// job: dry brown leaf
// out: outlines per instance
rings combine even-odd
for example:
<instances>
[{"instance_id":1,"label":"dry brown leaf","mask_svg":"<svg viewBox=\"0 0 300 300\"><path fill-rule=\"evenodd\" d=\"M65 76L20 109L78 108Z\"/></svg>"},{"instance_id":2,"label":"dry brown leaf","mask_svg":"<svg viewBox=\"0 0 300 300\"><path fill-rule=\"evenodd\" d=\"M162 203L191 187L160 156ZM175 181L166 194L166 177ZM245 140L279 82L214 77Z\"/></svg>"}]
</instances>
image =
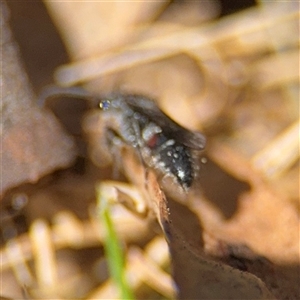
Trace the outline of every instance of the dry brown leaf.
<instances>
[{"instance_id":1,"label":"dry brown leaf","mask_svg":"<svg viewBox=\"0 0 300 300\"><path fill-rule=\"evenodd\" d=\"M33 104L35 98L20 60L17 46L8 27L6 6L1 2L1 35L1 102L1 166L2 170L1 179L1 187L0 194L11 188L26 182L36 183L43 176L59 168L63 168L68 166L73 162L76 152L73 141L70 137L65 134L62 128L54 117L43 111Z\"/></svg>"},{"instance_id":2,"label":"dry brown leaf","mask_svg":"<svg viewBox=\"0 0 300 300\"><path fill-rule=\"evenodd\" d=\"M194 248L195 231L193 231L194 237L190 236L191 240L187 239L184 232L192 228L182 228L183 222L178 222L178 218L184 218L183 214L177 211L177 218L173 219L173 212L170 208L167 199L158 182L156 176L153 171L144 169L133 154L127 149L123 154L124 171L134 183L141 189L148 200L164 232L166 238L168 242L171 256L174 279L177 285L178 291L178 297L181 299L222 299L226 298L241 299L275 299L260 279L250 273L241 271L219 262L213 260L204 254L201 248ZM197 235L201 236L201 231L197 231ZM176 209L173 204L172 208Z\"/></svg>"},{"instance_id":3,"label":"dry brown leaf","mask_svg":"<svg viewBox=\"0 0 300 300\"><path fill-rule=\"evenodd\" d=\"M299 299L299 172L297 146L298 95L296 54L299 50L299 9L296 3L274 3L262 5L204 25L197 18L195 27L183 27L181 22L187 15L178 18L181 24L164 24L167 14L157 21L142 27L136 25L156 17L164 3L131 6L127 12L116 9L117 14L105 23L106 18L96 18L99 11L107 17L112 3L93 4L75 3L64 4L47 2L73 58L84 57L86 60L62 67L58 73L62 84L73 82L88 82L87 86L95 91L125 90L131 92L141 92L157 97L165 111L187 127L195 129L204 128L209 140L207 163L201 167L198 179L202 184L202 189L197 186L198 182L188 195L178 191L175 183L157 177L152 170L146 169L130 147L125 146L113 153L113 168L123 168L129 181L133 183L132 190L139 189L143 203L142 210L133 194L116 183L112 196L132 211L149 212L151 223L125 212L124 206L115 216L117 232L127 241L135 241L146 236L150 226L158 220L168 241L179 298L256 298ZM101 238L101 232L96 236L97 224L80 227L80 222L64 216L55 228L54 233L59 239L54 241L57 248L68 245L78 247L93 245ZM104 147L102 123L97 112L92 112L84 121L85 130L90 132L88 137L94 162L107 162L112 150ZM168 276L164 288L154 277L153 284L165 297L173 297ZM165 277L163 271L148 267L143 269L144 279L140 276L136 287L144 280L151 279L154 271ZM74 198L77 203L84 193L79 184L74 181ZM109 282L101 287L95 295L107 296L111 286ZM136 265L148 262L145 248ZM146 17L143 13L144 9L154 8ZM96 29L103 32L95 36L92 29ZM208 20L212 15L206 15L201 20ZM274 169L276 177L269 176ZM66 228L70 229L68 237L65 232ZM134 255L136 249L129 247ZM110 31L104 31L110 25Z\"/></svg>"}]
</instances>

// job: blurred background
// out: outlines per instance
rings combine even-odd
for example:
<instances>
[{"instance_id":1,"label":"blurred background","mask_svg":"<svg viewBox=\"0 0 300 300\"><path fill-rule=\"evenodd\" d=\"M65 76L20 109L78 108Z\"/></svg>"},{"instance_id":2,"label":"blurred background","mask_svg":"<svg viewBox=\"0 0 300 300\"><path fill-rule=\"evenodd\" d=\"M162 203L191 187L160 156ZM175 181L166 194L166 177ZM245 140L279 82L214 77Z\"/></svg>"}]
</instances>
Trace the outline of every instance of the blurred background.
<instances>
[{"instance_id":1,"label":"blurred background","mask_svg":"<svg viewBox=\"0 0 300 300\"><path fill-rule=\"evenodd\" d=\"M299 32L299 3L291 1L183 1L95 2L11 1L1 2L2 91L1 112L1 296L16 299L119 299L119 292L110 278L103 246L104 232L102 221L97 214L95 189L101 182L110 186L109 180L114 180L116 186L129 181L129 194L139 190L130 177L115 171L116 165L102 165L98 134L102 135L86 100L58 98L50 99L43 108L37 104L38 95L50 84L65 87L80 85L89 91L100 95L113 91L145 94L156 99L162 110L187 129L203 131L208 141L206 149L197 160L200 170L194 187L185 200L169 192L169 204L179 245L184 239L197 254L184 264L188 271L196 260L217 261L238 270L247 271L263 281L267 289L278 299L297 299L299 295ZM130 213L116 200L113 205L112 218L124 251L126 266L124 271L136 299L175 299L174 279L182 299L192 277L200 281L207 275L196 270L184 279L176 276L176 266L186 253L170 258L164 234L155 218ZM193 291L200 299L212 287L198 287ZM226 294L222 288L227 282L216 276L221 300ZM136 196L135 209L146 204L142 196ZM227 277L227 268L215 270ZM168 244L173 254L176 246Z\"/></svg>"}]
</instances>

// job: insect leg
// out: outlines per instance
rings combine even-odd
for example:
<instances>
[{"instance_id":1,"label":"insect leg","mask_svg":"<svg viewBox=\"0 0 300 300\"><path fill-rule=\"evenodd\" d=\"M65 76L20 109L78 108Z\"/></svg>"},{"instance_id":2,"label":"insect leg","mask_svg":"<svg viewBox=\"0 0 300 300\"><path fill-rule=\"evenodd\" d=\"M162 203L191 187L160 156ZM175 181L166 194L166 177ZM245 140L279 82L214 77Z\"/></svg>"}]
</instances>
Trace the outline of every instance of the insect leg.
<instances>
[{"instance_id":1,"label":"insect leg","mask_svg":"<svg viewBox=\"0 0 300 300\"><path fill-rule=\"evenodd\" d=\"M107 145L108 145L107 150L111 150L111 156L115 159L115 163L112 164L112 173L113 178L117 178L119 173L119 168L120 170L122 163L121 165L122 160L121 155L121 150L122 146L127 145L126 143L118 133L113 129L109 127L106 127L104 131L105 133L105 137Z\"/></svg>"},{"instance_id":2,"label":"insect leg","mask_svg":"<svg viewBox=\"0 0 300 300\"><path fill-rule=\"evenodd\" d=\"M147 151L145 147L145 142L143 141L141 129L139 125L138 120L134 120L132 123L132 127L134 132L136 141L136 145L133 147L136 147L136 151L139 159L145 171L144 175L145 177L145 186L149 185L148 184L148 177L149 171L148 164L145 162L142 151Z\"/></svg>"}]
</instances>

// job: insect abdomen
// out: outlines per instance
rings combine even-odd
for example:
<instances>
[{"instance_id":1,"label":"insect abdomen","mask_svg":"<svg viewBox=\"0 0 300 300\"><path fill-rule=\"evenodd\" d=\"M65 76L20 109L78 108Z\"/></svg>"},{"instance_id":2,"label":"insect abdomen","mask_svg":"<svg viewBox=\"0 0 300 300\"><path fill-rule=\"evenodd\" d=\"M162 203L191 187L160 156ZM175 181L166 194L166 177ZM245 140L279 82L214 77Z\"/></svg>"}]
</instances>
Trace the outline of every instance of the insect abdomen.
<instances>
[{"instance_id":1,"label":"insect abdomen","mask_svg":"<svg viewBox=\"0 0 300 300\"><path fill-rule=\"evenodd\" d=\"M159 151L155 156L158 157L158 163L161 167L166 175L171 175L175 177L177 182L184 188L188 188L192 185L194 177L194 170L192 162L192 156L189 149L180 144L175 143L164 148Z\"/></svg>"}]
</instances>

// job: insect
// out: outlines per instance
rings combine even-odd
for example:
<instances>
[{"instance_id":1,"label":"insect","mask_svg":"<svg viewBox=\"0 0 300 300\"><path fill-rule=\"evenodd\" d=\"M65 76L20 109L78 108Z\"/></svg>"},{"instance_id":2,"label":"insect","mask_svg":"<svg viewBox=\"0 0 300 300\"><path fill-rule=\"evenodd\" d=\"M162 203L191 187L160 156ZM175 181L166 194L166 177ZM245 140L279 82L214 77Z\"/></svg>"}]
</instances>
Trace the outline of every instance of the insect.
<instances>
[{"instance_id":1,"label":"insect","mask_svg":"<svg viewBox=\"0 0 300 300\"><path fill-rule=\"evenodd\" d=\"M194 151L199 151L204 149L206 141L205 137L202 133L189 130L181 126L164 113L157 105L155 101L142 95L116 93L102 97L96 97L97 102L96 106L101 112L101 117L104 121L103 123L106 141L108 146L113 147L123 143L135 149L145 165L159 171L162 175L171 177L186 191L190 188L196 176L198 167L194 155ZM81 97L96 98L81 91L68 89L60 92L60 94Z\"/></svg>"}]
</instances>

